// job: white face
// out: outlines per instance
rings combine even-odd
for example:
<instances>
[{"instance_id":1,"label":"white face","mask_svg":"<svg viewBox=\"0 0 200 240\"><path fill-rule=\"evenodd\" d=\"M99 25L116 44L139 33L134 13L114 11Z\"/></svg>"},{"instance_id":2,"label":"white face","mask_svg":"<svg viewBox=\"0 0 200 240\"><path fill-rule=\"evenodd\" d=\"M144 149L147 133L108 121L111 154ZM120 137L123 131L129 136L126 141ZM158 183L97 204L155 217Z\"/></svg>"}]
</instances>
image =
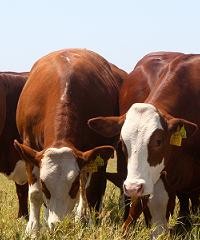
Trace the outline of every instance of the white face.
<instances>
[{"instance_id":1,"label":"white face","mask_svg":"<svg viewBox=\"0 0 200 240\"><path fill-rule=\"evenodd\" d=\"M127 113L125 121L121 131L121 136L126 146L128 154L128 172L127 177L124 184L125 193L130 196L134 194L138 196L153 194L153 189L154 185L160 177L160 173L164 167L164 160L159 164L155 166L150 166L148 159L148 145L150 138L156 129L163 129L161 125L160 118L159 114L154 106L150 104L141 103L137 103L132 105L132 106Z\"/></svg>"},{"instance_id":2,"label":"white face","mask_svg":"<svg viewBox=\"0 0 200 240\"><path fill-rule=\"evenodd\" d=\"M72 199L69 194L72 184L79 173L79 168L76 160L72 153L71 148L64 147L59 149L57 148L50 148L46 150L43 157L41 161L40 178L43 182L51 195L49 201L47 198L46 200L49 213L48 216L48 224L50 228L57 222L63 219L64 216L72 211L76 203L76 199Z\"/></svg>"}]
</instances>

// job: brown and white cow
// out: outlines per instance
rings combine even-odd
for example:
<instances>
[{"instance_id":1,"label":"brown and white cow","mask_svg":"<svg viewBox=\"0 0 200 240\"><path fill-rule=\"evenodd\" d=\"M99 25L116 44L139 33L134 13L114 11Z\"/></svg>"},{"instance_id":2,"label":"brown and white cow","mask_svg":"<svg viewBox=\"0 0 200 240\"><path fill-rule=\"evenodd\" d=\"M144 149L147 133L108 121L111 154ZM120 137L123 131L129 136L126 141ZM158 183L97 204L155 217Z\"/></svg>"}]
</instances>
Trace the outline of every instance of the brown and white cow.
<instances>
[{"instance_id":1,"label":"brown and white cow","mask_svg":"<svg viewBox=\"0 0 200 240\"><path fill-rule=\"evenodd\" d=\"M155 53L151 53L143 57L136 65L134 69L128 76L121 86L119 97L119 102L120 114L125 114L133 103L140 102L144 102L151 90L155 85L156 82L159 82L160 76L169 63L175 58L183 53L171 52L157 52ZM123 191L123 183L126 178L127 172L127 166L125 153L123 144L120 140L117 147L117 173L107 173L107 178L111 181ZM132 204L132 207L129 218L128 216L129 210L129 201L127 198L125 201L125 208L124 219L128 221L126 221L125 225L129 225L131 221L136 220L137 216L139 216L142 210L139 206L136 206L137 212L134 208L135 204ZM94 126L94 121L90 121L89 125L92 127L92 123ZM97 132L104 133L105 129L102 132L101 129ZM106 132L106 136L110 135ZM140 205L140 201L136 201ZM143 208L146 204L143 203ZM143 201L146 203L146 200ZM146 223L149 225L149 222Z\"/></svg>"},{"instance_id":2,"label":"brown and white cow","mask_svg":"<svg viewBox=\"0 0 200 240\"><path fill-rule=\"evenodd\" d=\"M16 189L19 202L19 208L18 217L25 216L23 217L28 217L28 209L27 205L28 191L27 179L24 162L20 158L13 145L14 139L19 139L19 134L17 130L16 123L16 111L18 99L26 80L28 76L28 73L4 72L0 72L0 172L6 175L11 180L15 181Z\"/></svg>"},{"instance_id":3,"label":"brown and white cow","mask_svg":"<svg viewBox=\"0 0 200 240\"><path fill-rule=\"evenodd\" d=\"M173 59L182 54L177 52L154 52L156 53L151 53L143 57L136 65L134 69L125 79L121 87L119 95L119 110L121 115L125 114L131 106L132 104L136 103L140 103L144 102L155 85L156 82L159 82L160 76L166 67ZM126 177L127 173L126 167L126 162L123 158L123 154L121 142L119 142L119 148L117 152L118 156L117 167L117 174L109 174L109 179L117 186L121 188ZM93 124L91 120L90 125ZM101 134L104 133L100 131Z\"/></svg>"},{"instance_id":4,"label":"brown and white cow","mask_svg":"<svg viewBox=\"0 0 200 240\"><path fill-rule=\"evenodd\" d=\"M154 206L155 217L157 221L162 227L166 228L166 223L165 216L168 199L164 186L160 181L160 174L164 169L166 173L166 178L168 185L178 193L192 195L198 194L200 187L200 181L198 177L200 171L199 162L200 153L198 146L200 139L200 132L198 129L200 122L200 104L199 100L200 82L199 76L200 68L200 55L193 55L179 54L160 73L159 81L155 81L155 86L151 89L149 94L144 103L136 103L131 106L125 115L120 117L100 118L94 119L89 122L90 126L102 134L112 136L116 135L121 129L121 137L128 156L127 178L124 183L124 190L127 195L132 196L151 196L153 200L155 194L156 184L160 184L159 191L159 195L164 211L160 207L160 211L156 211L157 205ZM190 173L185 169L190 169Z\"/></svg>"},{"instance_id":5,"label":"brown and white cow","mask_svg":"<svg viewBox=\"0 0 200 240\"><path fill-rule=\"evenodd\" d=\"M96 159L99 155L106 162L113 154L113 148L109 146L97 147L101 145L110 145L114 142L115 138L109 138L101 137L92 130L88 128L87 123L88 119L101 115L107 116L118 114L118 97L119 87L123 79L121 78L125 73L121 70L110 64L103 58L94 52L83 49L67 49L54 52L40 59L33 67L27 82L22 92L17 109L17 125L21 136L23 140L23 145L16 141L15 146L19 151L26 162L29 186L30 212L30 218L26 229L27 233L33 233L37 231L39 227L39 218L43 191L48 213L48 225L51 228L67 214L72 211L79 196L78 192L79 188L79 176L84 171L91 171L86 168L91 167L90 163ZM106 163L99 167L99 171L93 173L91 179L87 192L87 198L90 207L99 207L106 184ZM84 196L80 196L80 204L77 210L82 211Z\"/></svg>"}]
</instances>

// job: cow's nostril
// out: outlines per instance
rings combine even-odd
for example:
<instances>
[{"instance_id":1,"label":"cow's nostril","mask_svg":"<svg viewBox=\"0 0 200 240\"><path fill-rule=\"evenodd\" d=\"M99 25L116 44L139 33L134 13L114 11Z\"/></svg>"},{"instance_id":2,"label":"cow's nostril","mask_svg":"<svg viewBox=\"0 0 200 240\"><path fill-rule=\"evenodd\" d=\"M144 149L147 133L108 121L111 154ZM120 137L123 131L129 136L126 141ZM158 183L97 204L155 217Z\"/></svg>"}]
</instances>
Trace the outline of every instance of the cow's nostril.
<instances>
[{"instance_id":1,"label":"cow's nostril","mask_svg":"<svg viewBox=\"0 0 200 240\"><path fill-rule=\"evenodd\" d=\"M142 194L144 190L144 185L142 184L138 184L136 188L136 192L138 195L142 195Z\"/></svg>"}]
</instances>

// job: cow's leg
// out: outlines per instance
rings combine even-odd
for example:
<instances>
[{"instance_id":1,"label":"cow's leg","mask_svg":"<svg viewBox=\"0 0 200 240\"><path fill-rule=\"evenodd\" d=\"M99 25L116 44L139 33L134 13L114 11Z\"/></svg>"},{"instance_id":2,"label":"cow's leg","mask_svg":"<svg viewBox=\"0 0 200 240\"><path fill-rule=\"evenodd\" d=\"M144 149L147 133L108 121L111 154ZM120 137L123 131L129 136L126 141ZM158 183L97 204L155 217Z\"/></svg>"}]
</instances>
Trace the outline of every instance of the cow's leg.
<instances>
[{"instance_id":1,"label":"cow's leg","mask_svg":"<svg viewBox=\"0 0 200 240\"><path fill-rule=\"evenodd\" d=\"M130 205L131 201L130 197L127 197L127 196L123 194L124 195L120 195L123 196L124 206L124 214L123 216L124 222L128 217L130 209Z\"/></svg>"},{"instance_id":2,"label":"cow's leg","mask_svg":"<svg viewBox=\"0 0 200 240\"><path fill-rule=\"evenodd\" d=\"M182 193L178 193L177 196L179 200L180 204L180 208L178 216L178 220L179 222L180 223L176 224L174 231L175 229L176 234L180 234L187 230L191 228L190 210L189 209L189 195L187 194Z\"/></svg>"},{"instance_id":3,"label":"cow's leg","mask_svg":"<svg viewBox=\"0 0 200 240\"><path fill-rule=\"evenodd\" d=\"M41 184L39 181L39 169L36 167L32 168L32 166L28 165L27 166L28 177L29 187L29 199L30 209L29 220L26 229L26 234L29 235L35 236L37 233L39 229L40 225L39 219L40 217L40 209L43 202L42 195Z\"/></svg>"},{"instance_id":4,"label":"cow's leg","mask_svg":"<svg viewBox=\"0 0 200 240\"><path fill-rule=\"evenodd\" d=\"M19 205L18 218L22 217L26 217L24 218L28 219L28 183L24 184L25 185L20 185L16 183L15 182L17 195L18 197Z\"/></svg>"},{"instance_id":5,"label":"cow's leg","mask_svg":"<svg viewBox=\"0 0 200 240\"><path fill-rule=\"evenodd\" d=\"M130 207L130 202L131 202L130 198L124 195L123 192L123 182L125 181L127 174L127 165L125 151L123 148L123 144L122 141L119 141L116 148L117 164L117 168L118 182L116 181L119 186L121 190L121 197L124 202L124 215L123 217L124 221L128 218Z\"/></svg>"},{"instance_id":6,"label":"cow's leg","mask_svg":"<svg viewBox=\"0 0 200 240\"><path fill-rule=\"evenodd\" d=\"M154 194L152 198L148 201L147 205L148 205L151 216L151 224L154 225L155 229L152 234L152 239L156 239L160 234L164 233L167 229L167 223L166 214L169 197L167 192L161 179L159 179L157 183L154 186Z\"/></svg>"},{"instance_id":7,"label":"cow's leg","mask_svg":"<svg viewBox=\"0 0 200 240\"><path fill-rule=\"evenodd\" d=\"M190 196L190 197L192 208L192 213L195 214L197 213L200 206L199 193L195 193Z\"/></svg>"},{"instance_id":8,"label":"cow's leg","mask_svg":"<svg viewBox=\"0 0 200 240\"><path fill-rule=\"evenodd\" d=\"M91 174L90 173L88 177L88 173L83 173L83 171L80 175L80 179L79 196L79 202L76 211L75 221L79 220L86 221L87 219L87 214L88 206L86 194L86 188L89 183L91 178Z\"/></svg>"},{"instance_id":9,"label":"cow's leg","mask_svg":"<svg viewBox=\"0 0 200 240\"><path fill-rule=\"evenodd\" d=\"M105 192L106 186L106 166L102 167L101 168L99 171L92 174L91 179L89 185L86 190L86 193L89 207L93 209L95 209L95 211L99 212L101 205L103 196Z\"/></svg>"}]
</instances>

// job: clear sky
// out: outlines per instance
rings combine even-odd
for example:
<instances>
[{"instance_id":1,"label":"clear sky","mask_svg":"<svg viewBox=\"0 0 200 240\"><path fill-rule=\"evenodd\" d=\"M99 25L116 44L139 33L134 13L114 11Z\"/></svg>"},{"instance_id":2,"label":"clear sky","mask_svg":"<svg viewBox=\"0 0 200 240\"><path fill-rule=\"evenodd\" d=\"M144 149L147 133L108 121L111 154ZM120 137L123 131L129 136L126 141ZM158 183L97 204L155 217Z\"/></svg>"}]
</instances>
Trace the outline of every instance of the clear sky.
<instances>
[{"instance_id":1,"label":"clear sky","mask_svg":"<svg viewBox=\"0 0 200 240\"><path fill-rule=\"evenodd\" d=\"M189 53L200 53L200 0L90 0L0 0L0 71L28 71L37 59L48 53L58 49L76 47L87 48L97 52L113 63L127 71L130 72L138 60L147 53L154 51L179 51Z\"/></svg>"}]
</instances>

